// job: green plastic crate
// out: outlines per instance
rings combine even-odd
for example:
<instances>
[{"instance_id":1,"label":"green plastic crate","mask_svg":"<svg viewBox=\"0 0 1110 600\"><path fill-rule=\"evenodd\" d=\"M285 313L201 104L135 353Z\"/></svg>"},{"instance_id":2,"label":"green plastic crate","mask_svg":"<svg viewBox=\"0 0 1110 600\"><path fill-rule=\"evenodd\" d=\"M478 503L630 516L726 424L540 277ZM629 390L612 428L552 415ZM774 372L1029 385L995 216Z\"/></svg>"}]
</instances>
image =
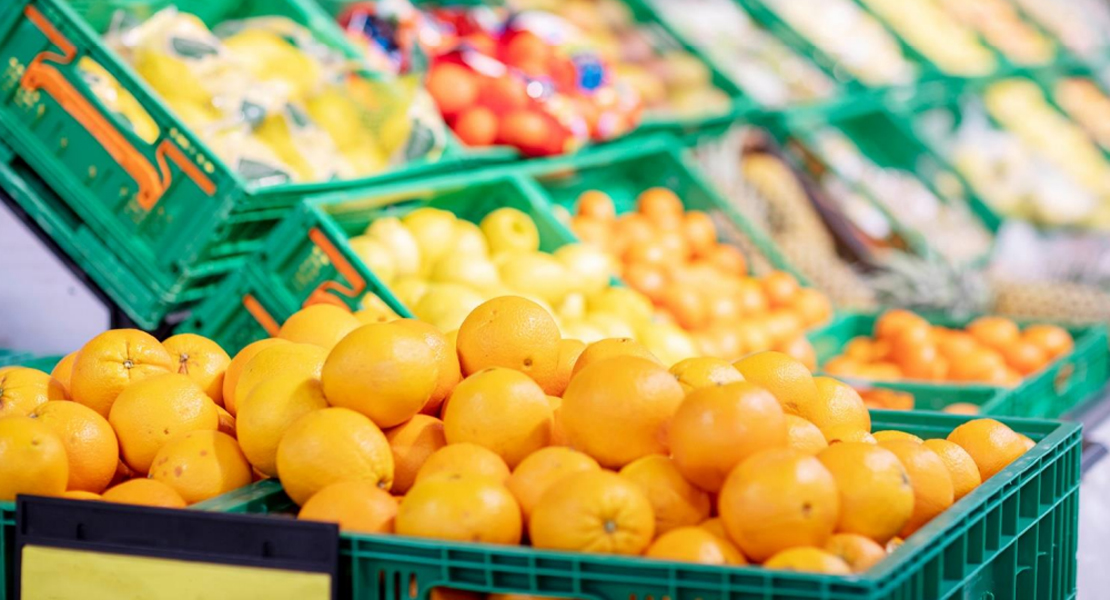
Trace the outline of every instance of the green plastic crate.
<instances>
[{"instance_id":1,"label":"green plastic crate","mask_svg":"<svg viewBox=\"0 0 1110 600\"><path fill-rule=\"evenodd\" d=\"M847 112L831 120L819 113L811 112L787 115L785 137L799 141L822 167L827 167L868 200L888 218L897 234L905 240L909 250L918 255L941 255L930 243L928 237L900 218L898 213L889 210L872 194L856 181L854 174L841 172L827 163L817 150L817 132L827 127L840 132L858 148L862 155L881 168L896 169L914 177L941 202L950 205L967 202L971 213L992 234L999 224L981 213L978 209L983 203L963 178L914 135L906 131L901 113L883 108L860 112ZM935 82L918 86L942 94L948 87ZM885 102L887 106L902 106L898 95L890 94ZM986 252L967 261L972 264L984 261L990 253L989 247Z\"/></svg>"},{"instance_id":2,"label":"green plastic crate","mask_svg":"<svg viewBox=\"0 0 1110 600\"><path fill-rule=\"evenodd\" d=\"M759 598L763 600L908 600L956 597L1034 599L1074 597L1076 586L1081 434L1078 424L1003 418L1004 422L1037 442L1036 446L909 538L904 545L867 573L847 577L765 570L755 567L715 567L614 556L558 552L526 548L377 535L340 534L342 589L354 600L426 599L430 589L441 586L475 591L608 600L651 598L692 599ZM276 481L264 481L195 506L199 509L242 513L290 513L297 510ZM872 411L873 428L905 430L925 438L944 437L968 417L927 413Z\"/></svg>"},{"instance_id":3,"label":"green plastic crate","mask_svg":"<svg viewBox=\"0 0 1110 600\"><path fill-rule=\"evenodd\" d=\"M12 350L4 349L0 348L0 367L22 365L30 356L30 355Z\"/></svg>"},{"instance_id":4,"label":"green plastic crate","mask_svg":"<svg viewBox=\"0 0 1110 600\"><path fill-rule=\"evenodd\" d=\"M576 210L579 195L588 190L600 190L612 197L618 215L635 210L637 195L652 187L664 187L676 193L686 208L706 212L717 225L719 241L746 248L754 247L774 268L790 272L804 284L806 279L793 268L774 243L722 197L701 173L699 168L686 156L683 146L671 137L663 136L649 139L629 140L597 148L589 153L573 157L558 158L526 165L523 170L537 181L550 201L573 214Z\"/></svg>"},{"instance_id":5,"label":"green plastic crate","mask_svg":"<svg viewBox=\"0 0 1110 600\"><path fill-rule=\"evenodd\" d=\"M320 302L341 303L356 310L367 293L375 293L400 315L410 318L411 314L352 251L348 239L363 232L374 219L389 216L400 216L424 206L449 210L457 216L476 223L495 208L513 207L529 215L538 226L541 250L552 251L575 239L568 229L554 218L536 183L500 168L472 174L442 176L418 182L383 186L364 191L352 191L320 196L300 206L274 230L262 252L236 277L230 278L212 298L199 307L178 329L214 336L228 352L235 352L248 343L275 333L278 325L303 306ZM247 315L242 300L249 293L259 301Z\"/></svg>"},{"instance_id":6,"label":"green plastic crate","mask_svg":"<svg viewBox=\"0 0 1110 600\"><path fill-rule=\"evenodd\" d=\"M983 414L1043 418L1058 418L1094 397L1110 379L1110 347L1106 324L1077 325L1060 323L1074 337L1075 345L1072 352L1053 361L1042 370L1026 378L1017 388L1010 389L978 384L937 383L908 381L890 382L873 382L876 386L911 392L921 403L917 408L938 410L951 403L966 402L979 405ZM842 315L833 324L810 337L820 365L840 354L847 343L854 337L872 335L878 314L849 313ZM973 319L927 316L930 323L950 327L963 327ZM1017 321L1023 326L1043 321Z\"/></svg>"},{"instance_id":7,"label":"green plastic crate","mask_svg":"<svg viewBox=\"0 0 1110 600\"><path fill-rule=\"evenodd\" d=\"M188 301L192 292L209 272L226 272L237 265L221 260L257 249L268 230L302 195L417 176L478 161L509 158L495 151L491 154L462 152L456 145L441 162L417 161L373 177L343 181L282 185L258 189L239 177L183 125L149 87L101 41L99 34L65 0L13 0L0 9L0 60L6 69L0 80L0 132L17 157L53 189L77 218L127 264L147 296L161 301L153 311L149 303L133 306L125 295L118 300L131 317L144 325L161 319L178 304ZM210 22L259 15L284 15L310 28L319 39L353 57L358 56L329 17L308 0L247 1L242 3L177 0L174 4ZM102 106L77 73L76 63L86 56L97 62L133 94L160 129L159 138L151 145L141 140Z\"/></svg>"}]
</instances>

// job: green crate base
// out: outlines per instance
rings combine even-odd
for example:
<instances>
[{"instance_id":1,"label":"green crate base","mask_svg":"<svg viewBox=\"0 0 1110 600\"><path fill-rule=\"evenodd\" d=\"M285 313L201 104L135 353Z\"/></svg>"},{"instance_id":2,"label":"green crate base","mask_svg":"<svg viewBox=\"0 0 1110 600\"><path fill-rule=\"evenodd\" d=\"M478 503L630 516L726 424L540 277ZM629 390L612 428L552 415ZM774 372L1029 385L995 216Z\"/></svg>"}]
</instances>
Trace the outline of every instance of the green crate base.
<instances>
[{"instance_id":1,"label":"green crate base","mask_svg":"<svg viewBox=\"0 0 1110 600\"><path fill-rule=\"evenodd\" d=\"M914 394L916 409L939 410L951 403L966 402L980 406L982 414L1045 418L1057 418L1088 401L1104 387L1110 378L1110 347L1106 326L1102 324L1082 325L1059 324L1072 334L1076 344L1072 352L1053 361L1044 369L1025 378L1021 384L1012 389L979 384L940 383L909 381L885 382L845 379L853 383L905 391ZM845 345L854 337L872 335L878 314L848 313L840 316L830 325L810 336L820 365L841 353ZM951 327L965 327L973 318L956 319L940 316L928 316L930 323ZM1035 322L1018 320L1022 327Z\"/></svg>"},{"instance_id":2,"label":"green crate base","mask_svg":"<svg viewBox=\"0 0 1110 600\"><path fill-rule=\"evenodd\" d=\"M847 577L768 571L753 567L723 568L651 561L639 558L565 553L514 547L343 533L340 539L342 586L356 600L425 600L430 589L441 586L477 591L602 600L659 599L862 600L960 598L1009 598L1027 600L1071 597L1075 594L1081 438L1079 425L1023 419L1002 420L1039 444L928 524L883 562L864 574ZM244 513L290 513L297 510L275 481L265 481L195 506L199 509ZM968 418L941 414L873 411L874 429L901 429L926 438L943 437Z\"/></svg>"}]
</instances>

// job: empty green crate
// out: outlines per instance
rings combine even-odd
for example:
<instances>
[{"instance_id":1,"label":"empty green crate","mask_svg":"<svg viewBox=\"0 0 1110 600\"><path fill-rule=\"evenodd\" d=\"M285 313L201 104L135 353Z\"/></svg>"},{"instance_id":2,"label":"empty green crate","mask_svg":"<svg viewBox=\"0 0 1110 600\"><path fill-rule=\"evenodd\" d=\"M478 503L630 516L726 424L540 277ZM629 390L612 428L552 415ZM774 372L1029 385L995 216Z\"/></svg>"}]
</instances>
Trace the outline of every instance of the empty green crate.
<instances>
[{"instance_id":1,"label":"empty green crate","mask_svg":"<svg viewBox=\"0 0 1110 600\"><path fill-rule=\"evenodd\" d=\"M909 392L921 401L915 408L938 410L957 401L979 405L983 414L1044 418L1057 418L1088 401L1101 390L1110 378L1110 348L1106 326L1102 324L1080 325L1061 324L1075 339L1075 347L1069 354L1057 358L1043 369L1025 378L1021 384L1011 390L988 385L914 381L874 382L853 381L853 383L873 383L877 386ZM847 313L832 324L811 337L820 366L841 353L845 345L854 337L872 335L878 314ZM963 327L973 319L928 316L930 323L950 327ZM1019 321L1019 325L1033 324Z\"/></svg>"},{"instance_id":2,"label":"empty green crate","mask_svg":"<svg viewBox=\"0 0 1110 600\"><path fill-rule=\"evenodd\" d=\"M426 599L430 589L441 586L475 591L603 600L660 598L716 600L730 598L758 598L762 600L907 600L943 598L1010 598L1026 600L1073 597L1076 591L1078 512L1081 446L1080 425L1048 421L1003 418L1003 422L1037 442L1036 446L909 538L905 544L867 573L845 577L769 570L753 567L718 567L654 561L646 559L379 535L340 534L341 590L355 600ZM289 514L297 510L276 481L264 481L195 506L199 509L240 513ZM874 429L901 429L925 438L944 437L968 417L927 413L873 411Z\"/></svg>"},{"instance_id":3,"label":"empty green crate","mask_svg":"<svg viewBox=\"0 0 1110 600\"><path fill-rule=\"evenodd\" d=\"M145 325L191 299L194 289L205 284L209 272L226 272L237 265L225 259L255 250L268 230L302 195L421 175L482 160L503 160L512 155L463 152L455 143L440 162L416 161L373 177L342 181L255 187L231 171L207 146L200 142L134 72L103 44L98 33L65 0L13 0L0 9L0 58L5 70L0 82L0 131L19 161L49 185L77 219L123 261L143 289L140 293L161 303L153 312L148 303L132 307L127 296L117 299L130 316ZM288 17L312 30L318 39L354 57L358 56L329 17L307 0L252 1L239 3L178 0L173 4L212 23L231 18L272 15ZM160 137L153 143L144 142L105 108L84 83L75 65L85 57L96 61L139 101L158 127ZM94 5L81 5L92 12Z\"/></svg>"}]
</instances>

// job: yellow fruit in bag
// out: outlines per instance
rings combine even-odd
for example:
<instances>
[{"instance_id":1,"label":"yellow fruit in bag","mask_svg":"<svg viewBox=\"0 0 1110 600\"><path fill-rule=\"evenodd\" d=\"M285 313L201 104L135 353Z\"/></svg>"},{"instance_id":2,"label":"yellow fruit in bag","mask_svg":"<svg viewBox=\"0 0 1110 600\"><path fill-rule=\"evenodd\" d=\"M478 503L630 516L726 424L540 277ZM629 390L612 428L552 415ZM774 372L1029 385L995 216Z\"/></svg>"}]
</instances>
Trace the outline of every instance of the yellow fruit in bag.
<instances>
[{"instance_id":1,"label":"yellow fruit in bag","mask_svg":"<svg viewBox=\"0 0 1110 600\"><path fill-rule=\"evenodd\" d=\"M82 79L92 92L108 109L124 119L140 139L152 143L157 140L159 133L158 127L150 116L142 107L131 93L122 88L114 77L104 69L102 65L88 57L82 57L78 63L78 69Z\"/></svg>"},{"instance_id":2,"label":"yellow fruit in bag","mask_svg":"<svg viewBox=\"0 0 1110 600\"><path fill-rule=\"evenodd\" d=\"M352 169L337 151L334 144L328 134L311 122L301 109L291 104L280 113L269 115L255 131L256 136L272 150L283 162L292 167L296 174L296 179L302 181L324 181L339 177L343 178L352 176Z\"/></svg>"},{"instance_id":3,"label":"yellow fruit in bag","mask_svg":"<svg viewBox=\"0 0 1110 600\"><path fill-rule=\"evenodd\" d=\"M320 63L303 51L281 37L271 32L257 29L245 29L223 40L224 46L233 53L239 63L257 78L266 81L283 81L289 88L289 95L295 98L303 98L319 87L322 71Z\"/></svg>"}]
</instances>

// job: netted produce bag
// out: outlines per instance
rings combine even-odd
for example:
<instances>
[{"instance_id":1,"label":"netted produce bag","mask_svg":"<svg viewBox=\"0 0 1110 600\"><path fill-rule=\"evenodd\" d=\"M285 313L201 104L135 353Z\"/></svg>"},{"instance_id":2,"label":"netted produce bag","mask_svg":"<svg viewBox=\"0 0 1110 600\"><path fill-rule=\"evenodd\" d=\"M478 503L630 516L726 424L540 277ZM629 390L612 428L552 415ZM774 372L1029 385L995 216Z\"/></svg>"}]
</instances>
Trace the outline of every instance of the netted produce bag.
<instances>
[{"instance_id":1,"label":"netted produce bag","mask_svg":"<svg viewBox=\"0 0 1110 600\"><path fill-rule=\"evenodd\" d=\"M837 242L811 198L813 192L771 144L765 133L746 127L740 127L715 140L703 140L693 152L703 169L728 201L777 245L791 265L821 290L828 294L837 306L865 309L874 305L875 300L862 275L838 254ZM755 273L770 271L772 267L760 249L748 238L741 236L738 241L751 261Z\"/></svg>"},{"instance_id":2,"label":"netted produce bag","mask_svg":"<svg viewBox=\"0 0 1110 600\"><path fill-rule=\"evenodd\" d=\"M259 17L223 22L211 30L197 16L168 7L144 21L117 20L106 35L107 44L127 60L185 124L241 176L259 185L322 181L375 175L390 167L417 158L435 158L441 150L443 133L435 133L436 126L411 117L414 85L375 80L362 64L316 39L310 30L284 17Z\"/></svg>"}]
</instances>

